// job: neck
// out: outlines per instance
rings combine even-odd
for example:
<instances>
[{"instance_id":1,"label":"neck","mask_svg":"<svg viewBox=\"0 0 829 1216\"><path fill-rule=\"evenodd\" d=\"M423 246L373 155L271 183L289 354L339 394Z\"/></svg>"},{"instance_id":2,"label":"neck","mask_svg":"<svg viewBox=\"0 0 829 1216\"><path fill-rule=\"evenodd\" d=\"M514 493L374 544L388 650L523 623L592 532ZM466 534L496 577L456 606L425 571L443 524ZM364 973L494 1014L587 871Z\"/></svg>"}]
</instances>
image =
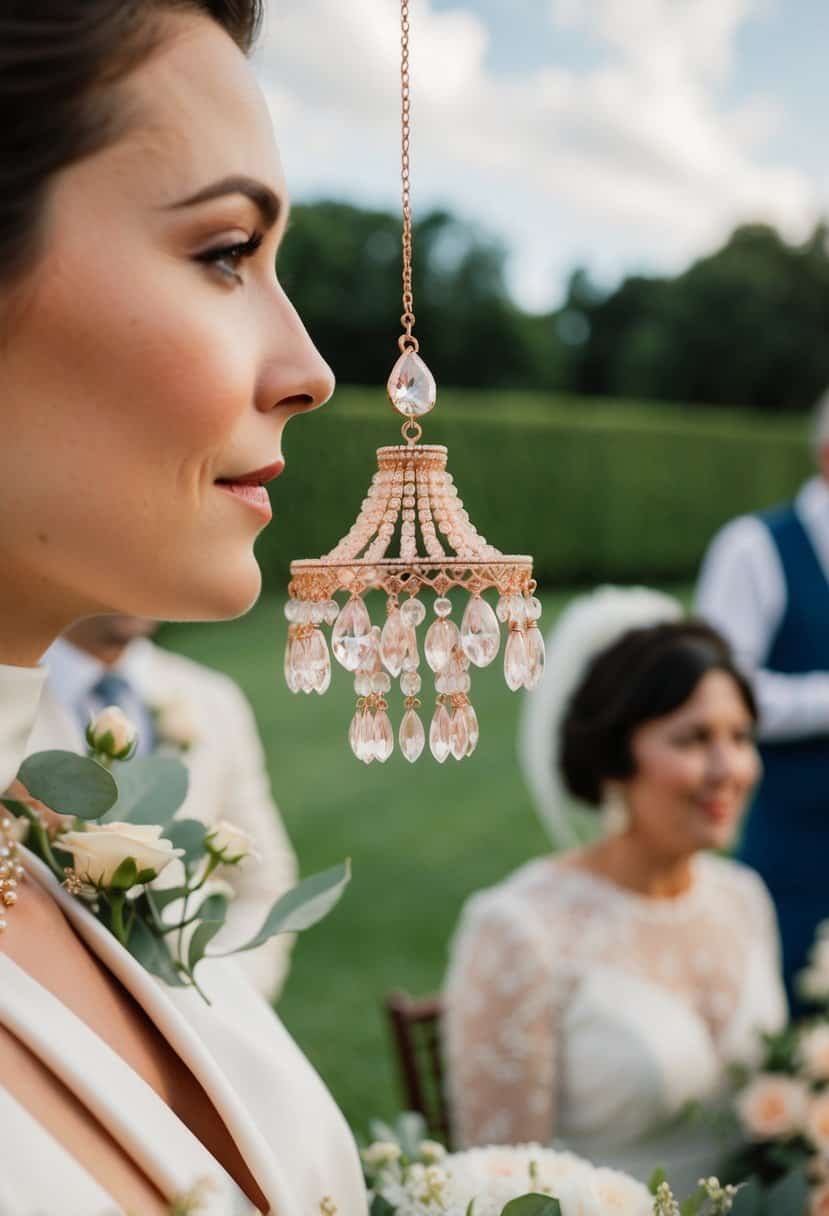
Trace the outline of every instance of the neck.
<instances>
[{"instance_id":1,"label":"neck","mask_svg":"<svg viewBox=\"0 0 829 1216\"><path fill-rule=\"evenodd\" d=\"M22 569L0 549L0 567L3 571L3 590L0 596L0 664L12 666L35 667L53 641L75 620L91 611L90 606L71 601L71 597L60 595L52 584L47 583L40 572L33 568Z\"/></svg>"},{"instance_id":2,"label":"neck","mask_svg":"<svg viewBox=\"0 0 829 1216\"><path fill-rule=\"evenodd\" d=\"M622 887L651 898L673 898L686 892L692 884L692 854L661 851L642 841L632 831L598 844L592 852L592 861L595 868Z\"/></svg>"}]
</instances>

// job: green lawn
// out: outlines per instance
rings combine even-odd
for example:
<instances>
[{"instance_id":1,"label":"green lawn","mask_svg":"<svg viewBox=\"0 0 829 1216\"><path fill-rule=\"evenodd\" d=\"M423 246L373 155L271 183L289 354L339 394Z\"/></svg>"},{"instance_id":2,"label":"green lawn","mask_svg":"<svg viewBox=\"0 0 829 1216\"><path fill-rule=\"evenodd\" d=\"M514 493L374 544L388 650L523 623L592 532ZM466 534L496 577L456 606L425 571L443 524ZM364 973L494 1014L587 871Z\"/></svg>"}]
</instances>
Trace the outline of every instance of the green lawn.
<instances>
[{"instance_id":1,"label":"green lawn","mask_svg":"<svg viewBox=\"0 0 829 1216\"><path fill-rule=\"evenodd\" d=\"M233 675L252 701L266 748L274 791L305 874L351 856L354 880L340 905L326 922L300 937L280 1010L284 1021L324 1077L354 1128L364 1130L370 1116L391 1116L401 1105L380 1004L385 991L399 986L421 995L441 985L449 936L468 893L493 882L547 846L517 766L516 735L521 698L506 688L500 661L487 671L474 673L472 699L479 716L482 739L473 758L440 766L427 753L412 767L396 752L388 764L365 767L352 756L346 736L354 704L351 676L337 667L327 695L294 696L286 690L281 669L286 626L280 598L266 597L246 618L230 623L165 626L162 643ZM569 596L561 591L543 596L546 629ZM390 697L394 727L399 722L399 692ZM424 695L424 719L432 699Z\"/></svg>"}]
</instances>

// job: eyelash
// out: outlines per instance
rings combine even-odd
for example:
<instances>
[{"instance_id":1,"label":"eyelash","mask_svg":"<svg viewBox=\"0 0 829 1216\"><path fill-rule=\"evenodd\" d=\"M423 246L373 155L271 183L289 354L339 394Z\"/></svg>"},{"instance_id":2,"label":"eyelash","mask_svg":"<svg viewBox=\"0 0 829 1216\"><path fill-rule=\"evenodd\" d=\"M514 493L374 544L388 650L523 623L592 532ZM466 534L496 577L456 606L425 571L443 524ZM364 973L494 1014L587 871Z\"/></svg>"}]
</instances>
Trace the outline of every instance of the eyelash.
<instances>
[{"instance_id":1,"label":"eyelash","mask_svg":"<svg viewBox=\"0 0 829 1216\"><path fill-rule=\"evenodd\" d=\"M261 246L263 239L263 234L255 231L250 238L246 241L207 250L197 255L195 260L207 265L216 267L222 274L240 281L241 277L237 272L238 264L242 261L251 258ZM223 262L231 264L222 266Z\"/></svg>"}]
</instances>

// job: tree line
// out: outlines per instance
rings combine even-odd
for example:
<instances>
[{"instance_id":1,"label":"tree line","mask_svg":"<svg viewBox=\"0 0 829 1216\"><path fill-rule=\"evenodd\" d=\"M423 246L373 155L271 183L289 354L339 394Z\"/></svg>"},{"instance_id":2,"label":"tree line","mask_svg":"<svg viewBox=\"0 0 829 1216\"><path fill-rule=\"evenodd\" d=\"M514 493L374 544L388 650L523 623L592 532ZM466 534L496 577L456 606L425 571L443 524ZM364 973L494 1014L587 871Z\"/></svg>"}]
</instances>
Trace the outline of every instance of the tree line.
<instances>
[{"instance_id":1,"label":"tree line","mask_svg":"<svg viewBox=\"0 0 829 1216\"><path fill-rule=\"evenodd\" d=\"M445 210L435 210L415 223L413 279L418 335L425 358L441 384L468 387L509 388L745 407L777 412L807 410L829 385L829 232L822 222L803 244L789 244L770 226L758 224L739 226L721 247L674 277L631 275L610 291L597 288L585 267L572 271L562 307L545 315L528 314L511 300L505 278L506 249L502 243ZM400 314L400 227L397 215L324 200L293 207L290 228L278 258L279 277L341 383L383 384L395 356Z\"/></svg>"}]
</instances>

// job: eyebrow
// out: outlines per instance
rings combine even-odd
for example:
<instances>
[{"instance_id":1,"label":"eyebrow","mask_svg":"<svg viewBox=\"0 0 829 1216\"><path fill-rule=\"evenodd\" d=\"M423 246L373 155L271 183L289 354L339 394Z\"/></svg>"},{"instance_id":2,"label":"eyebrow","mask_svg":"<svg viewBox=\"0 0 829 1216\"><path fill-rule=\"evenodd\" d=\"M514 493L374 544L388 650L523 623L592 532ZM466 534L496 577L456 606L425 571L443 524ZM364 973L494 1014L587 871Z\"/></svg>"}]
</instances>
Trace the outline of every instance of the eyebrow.
<instances>
[{"instance_id":1,"label":"eyebrow","mask_svg":"<svg viewBox=\"0 0 829 1216\"><path fill-rule=\"evenodd\" d=\"M277 222L282 210L281 200L270 187L255 179L244 176L230 176L209 185L190 196L170 205L168 209L177 209L191 207L234 194L239 194L251 200L259 210L264 225L269 228Z\"/></svg>"}]
</instances>

